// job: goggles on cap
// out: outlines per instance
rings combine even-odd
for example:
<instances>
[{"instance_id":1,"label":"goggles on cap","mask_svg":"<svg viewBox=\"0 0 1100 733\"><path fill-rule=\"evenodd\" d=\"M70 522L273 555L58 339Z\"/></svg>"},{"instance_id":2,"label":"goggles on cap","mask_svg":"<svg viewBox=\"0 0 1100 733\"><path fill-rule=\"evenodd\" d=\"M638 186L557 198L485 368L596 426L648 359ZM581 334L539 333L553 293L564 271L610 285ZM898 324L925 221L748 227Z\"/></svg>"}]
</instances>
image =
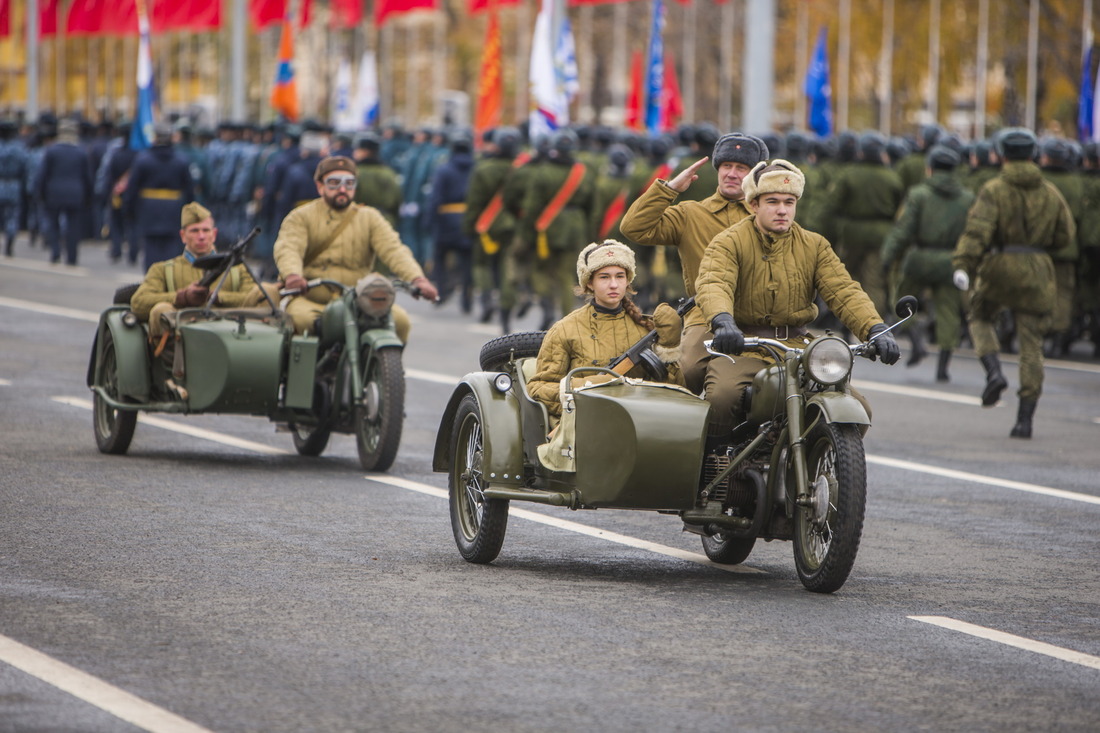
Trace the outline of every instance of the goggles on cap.
<instances>
[{"instance_id":1,"label":"goggles on cap","mask_svg":"<svg viewBox=\"0 0 1100 733\"><path fill-rule=\"evenodd\" d=\"M358 181L355 177L333 176L331 177L326 177L323 181L325 188L331 191L335 191L344 188L348 190L354 190Z\"/></svg>"}]
</instances>

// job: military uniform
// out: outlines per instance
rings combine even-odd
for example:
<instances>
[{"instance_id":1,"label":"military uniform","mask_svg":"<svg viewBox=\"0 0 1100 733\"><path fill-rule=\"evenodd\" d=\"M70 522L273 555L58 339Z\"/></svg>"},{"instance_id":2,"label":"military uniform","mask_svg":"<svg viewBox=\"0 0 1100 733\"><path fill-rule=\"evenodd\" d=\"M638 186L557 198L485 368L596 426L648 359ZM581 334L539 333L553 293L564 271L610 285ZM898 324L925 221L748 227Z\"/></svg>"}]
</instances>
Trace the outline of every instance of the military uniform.
<instances>
[{"instance_id":1,"label":"military uniform","mask_svg":"<svg viewBox=\"0 0 1100 733\"><path fill-rule=\"evenodd\" d=\"M997 356L998 342L992 319L1003 309L1010 309L1014 314L1019 337L1020 405L1017 427L1012 430L1015 437L1031 437L1031 416L1042 390L1043 374L1042 339L1049 326L1055 299L1055 279L1052 255L1073 247L1075 227L1071 212L1057 189L1043 178L1038 166L1025 159L1006 160L1001 174L983 187L969 213L965 229L957 244L952 266L967 273L971 282L977 280L972 294L969 326L972 341L987 373L987 383L983 396L983 405L993 405L1006 385Z\"/></svg>"},{"instance_id":2,"label":"military uniform","mask_svg":"<svg viewBox=\"0 0 1100 733\"><path fill-rule=\"evenodd\" d=\"M150 337L157 337L164 331L159 315L176 311L174 305L178 291L201 280L206 272L193 266L194 256L187 251L180 255L169 260L154 263L147 273L142 283L132 297L130 303L131 309L140 320L149 323ZM217 306L229 308L241 307L249 303L258 293L255 282L243 265L236 265L228 274L218 294Z\"/></svg>"},{"instance_id":3,"label":"military uniform","mask_svg":"<svg viewBox=\"0 0 1100 733\"><path fill-rule=\"evenodd\" d=\"M354 201L378 209L392 226L396 227L398 222L398 213L401 202L401 192L400 183L395 172L379 160L367 159L357 162L357 182Z\"/></svg>"},{"instance_id":4,"label":"military uniform","mask_svg":"<svg viewBox=\"0 0 1100 733\"><path fill-rule=\"evenodd\" d=\"M1056 298L1050 326L1054 342L1049 352L1051 356L1064 355L1068 350L1070 342L1069 334L1074 308L1078 263L1080 252L1077 235L1074 235L1072 247L1051 254L1054 262L1056 285ZM1076 231L1081 233L1081 225L1084 214L1084 182L1077 172L1060 167L1043 167L1043 177L1055 186L1066 202L1074 219Z\"/></svg>"},{"instance_id":5,"label":"military uniform","mask_svg":"<svg viewBox=\"0 0 1100 733\"><path fill-rule=\"evenodd\" d=\"M142 242L144 268L147 272L153 264L176 256L183 249L179 236L179 223L183 206L194 199L189 163L168 144L157 144L136 156L123 199L124 205L130 213Z\"/></svg>"},{"instance_id":6,"label":"military uniform","mask_svg":"<svg viewBox=\"0 0 1100 733\"><path fill-rule=\"evenodd\" d=\"M796 223L782 237L761 232L753 215L715 237L707 249L699 268L696 298L704 319L709 324L718 314L731 313L745 334L781 339L793 346L802 347L809 341L804 327L818 317L815 295L820 294L825 303L860 340L866 340L873 326L883 321L870 298L851 277L827 240L820 235L806 230ZM742 394L756 373L771 362L768 357L742 354L729 369L729 360L721 359L722 371L709 368L705 381L706 396L712 407L712 433L720 434L733 426L735 416L739 411Z\"/></svg>"},{"instance_id":7,"label":"military uniform","mask_svg":"<svg viewBox=\"0 0 1100 733\"><path fill-rule=\"evenodd\" d=\"M504 198L506 188L513 185L516 160L502 155L490 155L479 160L472 171L467 191L464 227L473 244L474 256L474 286L488 302L483 304L490 317L495 294L502 316L502 322L507 332L511 312L516 302L516 287L507 265L516 231L516 218L506 205ZM492 217L484 234L477 232L479 219L484 215ZM484 214L491 204L496 213ZM493 203L499 195L499 203Z\"/></svg>"},{"instance_id":8,"label":"military uniform","mask_svg":"<svg viewBox=\"0 0 1100 733\"><path fill-rule=\"evenodd\" d=\"M5 236L4 251L7 256L12 256L15 237L18 233L23 193L22 188L27 177L29 157L23 143L10 139L0 139L0 230Z\"/></svg>"},{"instance_id":9,"label":"military uniform","mask_svg":"<svg viewBox=\"0 0 1100 733\"><path fill-rule=\"evenodd\" d=\"M947 363L960 338L962 298L952 281L951 257L955 245L964 228L968 211L975 198L974 194L964 189L950 170L934 170L931 177L913 187L908 193L898 220L883 246L883 267L887 270L900 261L900 277L896 289L898 294L920 295L926 290L930 291L933 305L936 340L940 352L937 380L947 381ZM910 358L910 365L917 362L923 349L921 338L914 334L914 358Z\"/></svg>"},{"instance_id":10,"label":"military uniform","mask_svg":"<svg viewBox=\"0 0 1100 733\"><path fill-rule=\"evenodd\" d=\"M274 248L275 261L282 279L292 274L301 274L305 279L326 278L351 286L374 269L376 257L401 279L411 281L425 275L407 246L403 245L395 230L376 209L351 204L345 211L334 210L322 199L315 199L291 211L283 221ZM335 296L328 287L314 287L305 295L293 298L286 308L298 333L308 333L325 306ZM393 314L399 337L406 342L409 328L408 315L395 304ZM345 217L354 217L334 238Z\"/></svg>"}]
</instances>

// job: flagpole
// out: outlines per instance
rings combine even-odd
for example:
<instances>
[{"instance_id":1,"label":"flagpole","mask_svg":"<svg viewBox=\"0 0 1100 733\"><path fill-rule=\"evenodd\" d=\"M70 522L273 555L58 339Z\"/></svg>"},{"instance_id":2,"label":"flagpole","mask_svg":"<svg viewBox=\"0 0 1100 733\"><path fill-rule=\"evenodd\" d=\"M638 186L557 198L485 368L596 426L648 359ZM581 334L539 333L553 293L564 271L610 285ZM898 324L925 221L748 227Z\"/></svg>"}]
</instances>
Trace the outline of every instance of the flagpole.
<instances>
[{"instance_id":1,"label":"flagpole","mask_svg":"<svg viewBox=\"0 0 1100 733\"><path fill-rule=\"evenodd\" d=\"M979 26L976 64L977 68L975 98L975 124L974 135L975 139L985 138L986 118L987 80L988 52L989 0L979 0Z\"/></svg>"},{"instance_id":2,"label":"flagpole","mask_svg":"<svg viewBox=\"0 0 1100 733\"><path fill-rule=\"evenodd\" d=\"M804 73L809 65L809 2L802 2L797 5L798 10L796 52L798 73ZM801 90L796 96L795 107L795 129L801 129L806 125L807 115L806 94Z\"/></svg>"},{"instance_id":3,"label":"flagpole","mask_svg":"<svg viewBox=\"0 0 1100 733\"><path fill-rule=\"evenodd\" d=\"M727 0L721 7L721 37L728 42L720 44L720 66L719 107L718 116L720 129L724 132L729 131L732 126L732 81L733 47L730 41L734 36L735 27L734 16L734 2Z\"/></svg>"},{"instance_id":4,"label":"flagpole","mask_svg":"<svg viewBox=\"0 0 1100 733\"><path fill-rule=\"evenodd\" d=\"M528 3L537 0L519 0L516 12L516 34L517 40L516 53L517 57L516 66L516 77L514 85L516 96L515 100L516 118L517 123L527 119L529 112L529 64L531 51L530 44L531 29L530 15Z\"/></svg>"},{"instance_id":5,"label":"flagpole","mask_svg":"<svg viewBox=\"0 0 1100 733\"><path fill-rule=\"evenodd\" d=\"M40 33L38 0L27 0L26 37L26 54L27 76L26 91L27 99L26 108L27 120L32 121L37 119L39 112L39 101L38 97L39 83L39 39Z\"/></svg>"},{"instance_id":6,"label":"flagpole","mask_svg":"<svg viewBox=\"0 0 1100 733\"><path fill-rule=\"evenodd\" d=\"M684 71L682 75L683 83L683 99L684 119L688 122L695 122L695 87L696 59L694 39L697 22L697 7L696 2L690 1L683 6L682 50L680 56Z\"/></svg>"},{"instance_id":7,"label":"flagpole","mask_svg":"<svg viewBox=\"0 0 1100 733\"><path fill-rule=\"evenodd\" d=\"M848 129L849 119L849 81L851 50L851 0L840 0L839 14L840 18L837 78L837 131L842 131Z\"/></svg>"},{"instance_id":8,"label":"flagpole","mask_svg":"<svg viewBox=\"0 0 1100 733\"><path fill-rule=\"evenodd\" d=\"M1036 125L1037 71L1039 19L1039 0L1031 0L1029 11L1027 51L1026 95L1025 114L1025 126L1034 131Z\"/></svg>"},{"instance_id":9,"label":"flagpole","mask_svg":"<svg viewBox=\"0 0 1100 733\"><path fill-rule=\"evenodd\" d=\"M940 70L940 34L941 12L941 0L932 0L930 9L929 28L929 75L928 108L932 124L939 121L938 109L938 94Z\"/></svg>"},{"instance_id":10,"label":"flagpole","mask_svg":"<svg viewBox=\"0 0 1100 733\"><path fill-rule=\"evenodd\" d=\"M612 16L613 27L612 36L613 53L612 64L612 76L611 89L614 108L620 111L623 119L619 123L625 122L625 111L628 92L627 86L624 82L627 76L628 57L629 53L627 35L629 20L627 3L619 2L614 5Z\"/></svg>"},{"instance_id":11,"label":"flagpole","mask_svg":"<svg viewBox=\"0 0 1100 733\"><path fill-rule=\"evenodd\" d=\"M592 58L588 58L582 67L584 71L581 86L581 95L579 100L578 121L591 122L593 113L593 88L595 76L595 54L591 53ZM580 6L579 18L580 30L579 34L580 38L579 48L588 53L593 47L592 41L593 7L590 3Z\"/></svg>"},{"instance_id":12,"label":"flagpole","mask_svg":"<svg viewBox=\"0 0 1100 733\"><path fill-rule=\"evenodd\" d=\"M747 0L745 26L752 31L745 34L742 61L743 74L742 93L742 125L745 131L757 133L771 130L775 81L774 64L776 5L775 0Z\"/></svg>"},{"instance_id":13,"label":"flagpole","mask_svg":"<svg viewBox=\"0 0 1100 733\"><path fill-rule=\"evenodd\" d=\"M417 107L415 97L417 85L417 52L416 43L418 34L414 23L406 20L405 25L405 52L406 66L405 115L411 125L419 126L417 119Z\"/></svg>"},{"instance_id":14,"label":"flagpole","mask_svg":"<svg viewBox=\"0 0 1100 733\"><path fill-rule=\"evenodd\" d=\"M434 59L433 68L433 85L435 92L435 99L440 111L437 115L441 124L445 124L445 116L442 112L443 108L443 92L446 85L447 46L446 41L446 13L437 9L434 26L435 40L433 52Z\"/></svg>"},{"instance_id":15,"label":"flagpole","mask_svg":"<svg viewBox=\"0 0 1100 733\"><path fill-rule=\"evenodd\" d=\"M884 0L883 12L882 45L879 70L879 98L880 108L879 123L880 131L887 136L891 135L892 111L892 70L893 50L894 16L895 5L894 0Z\"/></svg>"},{"instance_id":16,"label":"flagpole","mask_svg":"<svg viewBox=\"0 0 1100 733\"><path fill-rule=\"evenodd\" d=\"M231 75L230 84L231 96L230 101L231 119L235 121L244 121L246 117L245 88L246 23L245 0L231 0L232 4L231 13L232 20L231 27L231 60L230 69ZM290 0L291 9L296 9L297 4L294 0Z\"/></svg>"}]
</instances>

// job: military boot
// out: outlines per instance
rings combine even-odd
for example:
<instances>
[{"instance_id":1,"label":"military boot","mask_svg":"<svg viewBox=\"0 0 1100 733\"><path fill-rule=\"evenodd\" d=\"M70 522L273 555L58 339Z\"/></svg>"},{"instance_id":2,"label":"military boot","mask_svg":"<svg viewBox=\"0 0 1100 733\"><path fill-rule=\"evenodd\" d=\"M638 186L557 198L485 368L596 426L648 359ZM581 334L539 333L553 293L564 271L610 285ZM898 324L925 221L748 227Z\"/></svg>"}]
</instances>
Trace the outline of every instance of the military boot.
<instances>
[{"instance_id":1,"label":"military boot","mask_svg":"<svg viewBox=\"0 0 1100 733\"><path fill-rule=\"evenodd\" d=\"M992 406L998 401L1002 392L1007 386L1007 381L1002 373L998 355L994 353L980 357L981 362L986 372L986 383L981 396L983 407Z\"/></svg>"},{"instance_id":2,"label":"military boot","mask_svg":"<svg viewBox=\"0 0 1100 733\"><path fill-rule=\"evenodd\" d=\"M14 237L8 239L5 243L4 248L4 252L5 256L9 257L13 257L13 251Z\"/></svg>"},{"instance_id":3,"label":"military boot","mask_svg":"<svg viewBox=\"0 0 1100 733\"><path fill-rule=\"evenodd\" d=\"M923 333L919 325L909 329L908 333L912 344L910 354L906 363L907 367L912 367L918 365L928 353L925 345Z\"/></svg>"},{"instance_id":4,"label":"military boot","mask_svg":"<svg viewBox=\"0 0 1100 733\"><path fill-rule=\"evenodd\" d=\"M503 335L507 335L512 332L511 324L512 320L512 314L511 309L502 308L500 314L500 320Z\"/></svg>"},{"instance_id":5,"label":"military boot","mask_svg":"<svg viewBox=\"0 0 1100 733\"><path fill-rule=\"evenodd\" d=\"M541 308L543 312L543 319L538 330L548 330L558 320L557 315L552 298L545 297L540 300Z\"/></svg>"},{"instance_id":6,"label":"military boot","mask_svg":"<svg viewBox=\"0 0 1100 733\"><path fill-rule=\"evenodd\" d=\"M492 321L496 311L498 297L496 291L483 291L480 296L480 303L482 310L479 320L480 323L487 324Z\"/></svg>"},{"instance_id":7,"label":"military boot","mask_svg":"<svg viewBox=\"0 0 1100 733\"><path fill-rule=\"evenodd\" d=\"M941 349L939 353L938 358L936 377L937 382L945 383L950 381L949 375L947 369L949 363L952 355L952 350Z\"/></svg>"},{"instance_id":8,"label":"military boot","mask_svg":"<svg viewBox=\"0 0 1100 733\"><path fill-rule=\"evenodd\" d=\"M1036 399L1027 399L1021 398L1019 403L1018 410L1017 421L1010 433L1010 437L1030 439L1032 435L1032 420L1037 403Z\"/></svg>"}]
</instances>

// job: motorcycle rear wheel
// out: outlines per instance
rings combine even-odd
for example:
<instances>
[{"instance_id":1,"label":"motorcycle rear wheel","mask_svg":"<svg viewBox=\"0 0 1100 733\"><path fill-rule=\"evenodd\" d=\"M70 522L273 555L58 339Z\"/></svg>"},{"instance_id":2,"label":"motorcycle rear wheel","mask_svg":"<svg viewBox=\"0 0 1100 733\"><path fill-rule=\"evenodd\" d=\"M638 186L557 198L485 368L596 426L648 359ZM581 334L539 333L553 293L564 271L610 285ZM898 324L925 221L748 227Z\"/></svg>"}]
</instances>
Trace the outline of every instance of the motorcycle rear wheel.
<instances>
[{"instance_id":1,"label":"motorcycle rear wheel","mask_svg":"<svg viewBox=\"0 0 1100 733\"><path fill-rule=\"evenodd\" d=\"M483 473L484 443L482 418L476 398L467 394L460 403L456 414L451 446L451 468L448 479L450 516L453 533L460 555L469 562L482 564L492 562L499 554L506 534L509 506L508 500L485 499L483 492L485 487Z\"/></svg>"},{"instance_id":2,"label":"motorcycle rear wheel","mask_svg":"<svg viewBox=\"0 0 1100 733\"><path fill-rule=\"evenodd\" d=\"M357 405L355 412L355 431L358 454L362 468L367 471L386 471L391 467L396 457L403 430L405 387L401 350L396 348L383 348L376 352L365 371L364 381L365 404ZM369 351L364 349L361 359L368 360Z\"/></svg>"},{"instance_id":3,"label":"motorcycle rear wheel","mask_svg":"<svg viewBox=\"0 0 1100 733\"><path fill-rule=\"evenodd\" d=\"M796 507L794 519L794 557L799 578L808 590L820 593L833 593L844 584L852 569L860 542L866 504L866 466L862 437L857 426L848 424L834 424L820 421L807 436L806 460L813 507Z\"/></svg>"},{"instance_id":4,"label":"motorcycle rear wheel","mask_svg":"<svg viewBox=\"0 0 1100 733\"><path fill-rule=\"evenodd\" d=\"M740 538L726 538L720 533L710 537L702 536L702 543L706 556L713 562L723 564L740 564L750 555L756 541L756 537Z\"/></svg>"},{"instance_id":5,"label":"motorcycle rear wheel","mask_svg":"<svg viewBox=\"0 0 1100 733\"><path fill-rule=\"evenodd\" d=\"M96 391L93 395L93 424L95 437L98 449L103 453L117 455L125 454L132 440L137 420L137 411L119 410L111 407ZM118 387L118 369L117 352L109 331L104 333L102 372L104 391L115 400L121 399Z\"/></svg>"},{"instance_id":6,"label":"motorcycle rear wheel","mask_svg":"<svg viewBox=\"0 0 1100 733\"><path fill-rule=\"evenodd\" d=\"M327 425L319 426L309 426L290 423L289 427L295 448L299 455L311 457L320 456L326 448L331 436L331 426Z\"/></svg>"}]
</instances>

